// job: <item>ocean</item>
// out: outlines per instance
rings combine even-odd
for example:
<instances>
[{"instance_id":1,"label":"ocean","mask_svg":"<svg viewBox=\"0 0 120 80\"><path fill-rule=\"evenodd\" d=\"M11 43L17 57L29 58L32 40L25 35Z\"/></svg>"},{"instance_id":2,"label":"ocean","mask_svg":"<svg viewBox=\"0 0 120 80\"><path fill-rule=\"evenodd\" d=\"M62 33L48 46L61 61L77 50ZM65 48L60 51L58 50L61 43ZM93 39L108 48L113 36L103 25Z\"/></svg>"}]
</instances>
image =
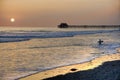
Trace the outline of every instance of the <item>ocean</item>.
<instances>
[{"instance_id":1,"label":"ocean","mask_svg":"<svg viewBox=\"0 0 120 80\"><path fill-rule=\"evenodd\" d=\"M53 68L63 66L80 63L84 62L89 61L97 57L106 55L107 54L112 54L117 53L117 48L119 48L120 46L120 31L117 29L97 29L99 28L93 29L89 29L77 28L73 29L73 28L68 29L50 28L8 28L0 27L0 80L13 80L20 77L24 77L23 76ZM102 45L98 45L98 40L100 39L104 41Z\"/></svg>"}]
</instances>

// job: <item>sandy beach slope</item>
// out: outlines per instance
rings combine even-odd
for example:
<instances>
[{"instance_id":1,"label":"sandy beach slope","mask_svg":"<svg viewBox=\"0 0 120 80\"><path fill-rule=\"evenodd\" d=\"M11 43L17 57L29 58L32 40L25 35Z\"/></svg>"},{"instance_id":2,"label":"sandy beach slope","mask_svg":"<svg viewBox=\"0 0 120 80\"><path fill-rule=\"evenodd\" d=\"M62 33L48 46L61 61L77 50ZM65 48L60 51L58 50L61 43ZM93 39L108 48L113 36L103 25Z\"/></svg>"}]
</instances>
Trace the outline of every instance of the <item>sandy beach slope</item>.
<instances>
[{"instance_id":1,"label":"sandy beach slope","mask_svg":"<svg viewBox=\"0 0 120 80\"><path fill-rule=\"evenodd\" d=\"M48 70L41 72L31 75L18 79L21 80L79 80L77 79L82 80L119 80L120 74L120 49L117 49L118 53L114 54L111 54L99 57L95 59L88 62L83 63L79 64L71 65L57 68L50 70Z\"/></svg>"}]
</instances>

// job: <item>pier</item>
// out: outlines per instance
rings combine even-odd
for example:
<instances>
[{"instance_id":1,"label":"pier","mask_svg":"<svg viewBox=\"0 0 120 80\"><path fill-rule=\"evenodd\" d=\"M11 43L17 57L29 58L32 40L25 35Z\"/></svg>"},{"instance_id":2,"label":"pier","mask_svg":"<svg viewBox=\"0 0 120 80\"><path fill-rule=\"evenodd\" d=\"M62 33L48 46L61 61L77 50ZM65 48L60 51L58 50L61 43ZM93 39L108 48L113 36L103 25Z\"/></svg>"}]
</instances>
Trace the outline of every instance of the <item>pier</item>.
<instances>
[{"instance_id":1,"label":"pier","mask_svg":"<svg viewBox=\"0 0 120 80\"><path fill-rule=\"evenodd\" d=\"M70 25L66 23L62 23L58 25L58 28L116 28L120 29L120 25Z\"/></svg>"}]
</instances>

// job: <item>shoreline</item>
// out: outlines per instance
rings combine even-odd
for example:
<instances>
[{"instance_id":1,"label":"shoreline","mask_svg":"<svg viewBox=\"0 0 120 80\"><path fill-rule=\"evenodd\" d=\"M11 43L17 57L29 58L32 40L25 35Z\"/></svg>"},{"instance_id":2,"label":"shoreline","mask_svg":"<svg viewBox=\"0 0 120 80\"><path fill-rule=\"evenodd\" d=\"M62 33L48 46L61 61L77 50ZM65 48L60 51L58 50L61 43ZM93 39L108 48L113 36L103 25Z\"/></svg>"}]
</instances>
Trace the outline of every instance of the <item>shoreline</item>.
<instances>
[{"instance_id":1,"label":"shoreline","mask_svg":"<svg viewBox=\"0 0 120 80\"><path fill-rule=\"evenodd\" d=\"M39 71L32 74L29 75L31 75L41 72L42 72L54 69L58 68L63 67L74 65L82 64L93 61L94 60L97 58L98 58L108 55L116 54L120 53L119 47L117 50L116 48L117 53L106 54L99 56L94 57L87 61L85 61L78 63L70 64L61 66L49 68L44 70ZM103 54L102 52L101 54ZM29 76L28 74L27 76ZM97 54L97 53L96 52L96 54ZM24 77L25 77L25 76L24 75Z\"/></svg>"},{"instance_id":2,"label":"shoreline","mask_svg":"<svg viewBox=\"0 0 120 80\"><path fill-rule=\"evenodd\" d=\"M105 62L109 61L120 60L120 48L119 48L117 53L104 55L102 56L100 56L89 61L84 62L80 63L67 65L65 66L61 66L45 70L38 72L25 76L15 79L16 80L42 80L48 78L54 77L60 75L64 75L68 73L74 73L72 72L82 71L90 69L93 69L101 65ZM107 57L107 61L106 59Z\"/></svg>"}]
</instances>

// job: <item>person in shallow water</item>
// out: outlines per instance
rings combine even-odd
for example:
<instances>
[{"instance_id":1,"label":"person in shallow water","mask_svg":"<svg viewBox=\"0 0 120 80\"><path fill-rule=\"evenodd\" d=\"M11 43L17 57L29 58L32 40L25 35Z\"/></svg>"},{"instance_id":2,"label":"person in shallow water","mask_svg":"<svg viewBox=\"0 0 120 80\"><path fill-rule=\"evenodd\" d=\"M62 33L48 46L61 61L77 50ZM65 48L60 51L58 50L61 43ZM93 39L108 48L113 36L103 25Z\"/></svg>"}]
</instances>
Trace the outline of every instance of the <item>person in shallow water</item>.
<instances>
[{"instance_id":1,"label":"person in shallow water","mask_svg":"<svg viewBox=\"0 0 120 80\"><path fill-rule=\"evenodd\" d=\"M99 38L98 44L100 45L105 41L103 41L100 39Z\"/></svg>"}]
</instances>

